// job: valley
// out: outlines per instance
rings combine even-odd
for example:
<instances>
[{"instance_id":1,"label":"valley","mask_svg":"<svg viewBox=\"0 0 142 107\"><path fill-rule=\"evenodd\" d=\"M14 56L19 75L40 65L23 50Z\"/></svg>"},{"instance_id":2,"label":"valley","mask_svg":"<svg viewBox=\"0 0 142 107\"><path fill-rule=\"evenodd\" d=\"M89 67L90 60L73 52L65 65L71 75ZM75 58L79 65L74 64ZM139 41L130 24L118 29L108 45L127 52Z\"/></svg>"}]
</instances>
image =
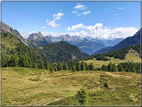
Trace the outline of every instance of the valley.
<instances>
[{"instance_id":1,"label":"valley","mask_svg":"<svg viewBox=\"0 0 142 107\"><path fill-rule=\"evenodd\" d=\"M142 28L132 36L124 39L120 38L114 38L110 40L105 40L101 41L96 38L87 37L83 38L76 36L70 36L69 34L61 35L57 37L53 37L52 35L43 36L42 32L34 33L30 34L27 39L23 38L20 33L16 30L1 22L3 29L0 29L2 41L1 45L2 49L2 106L17 105L15 106L24 105L30 106L32 105L36 106L57 105L95 105L99 106L106 105L115 106L119 105L126 106L130 105L135 106L140 105L141 101L141 67L142 66L141 61L142 56L141 55L140 36Z\"/></svg>"}]
</instances>

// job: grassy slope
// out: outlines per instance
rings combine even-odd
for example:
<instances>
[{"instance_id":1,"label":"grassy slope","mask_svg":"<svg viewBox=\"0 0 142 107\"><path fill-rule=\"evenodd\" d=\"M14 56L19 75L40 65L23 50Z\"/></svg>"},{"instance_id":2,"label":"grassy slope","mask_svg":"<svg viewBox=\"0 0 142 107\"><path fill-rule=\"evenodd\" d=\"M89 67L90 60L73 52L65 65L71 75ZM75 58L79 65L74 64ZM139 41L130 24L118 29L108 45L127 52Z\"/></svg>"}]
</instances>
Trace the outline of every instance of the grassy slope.
<instances>
[{"instance_id":1,"label":"grassy slope","mask_svg":"<svg viewBox=\"0 0 142 107\"><path fill-rule=\"evenodd\" d=\"M45 70L43 70L27 68L7 67L9 68L2 68L2 104L5 105L36 105L59 104L64 105L62 104L69 105L78 104L77 100L75 96L75 95L80 88L81 88L83 84L88 88L89 96L89 105L121 105L138 105L140 102L140 86L136 84L140 82L140 75L135 73L117 72L116 73L110 72L103 72L89 71L87 72L83 71L73 73L70 71L64 71L56 72L52 73L52 74ZM110 89L104 91L103 85L106 80L109 84Z\"/></svg>"},{"instance_id":2,"label":"grassy slope","mask_svg":"<svg viewBox=\"0 0 142 107\"><path fill-rule=\"evenodd\" d=\"M141 62L141 59L138 53L139 52L134 51L136 50L130 49L132 50L128 50L130 51L126 54L125 59L131 61Z\"/></svg>"},{"instance_id":3,"label":"grassy slope","mask_svg":"<svg viewBox=\"0 0 142 107\"><path fill-rule=\"evenodd\" d=\"M97 61L95 57L93 60L88 60L84 62L87 62L88 64L93 63L94 65L94 67L97 67L95 68L100 67L103 65L107 65L111 62L116 64L124 62L126 62L126 60L131 61L141 62L141 58L139 56L138 52L134 51L136 50L130 49L128 53L126 54L125 59L120 59L112 57L107 57L111 59L107 61L98 60Z\"/></svg>"}]
</instances>

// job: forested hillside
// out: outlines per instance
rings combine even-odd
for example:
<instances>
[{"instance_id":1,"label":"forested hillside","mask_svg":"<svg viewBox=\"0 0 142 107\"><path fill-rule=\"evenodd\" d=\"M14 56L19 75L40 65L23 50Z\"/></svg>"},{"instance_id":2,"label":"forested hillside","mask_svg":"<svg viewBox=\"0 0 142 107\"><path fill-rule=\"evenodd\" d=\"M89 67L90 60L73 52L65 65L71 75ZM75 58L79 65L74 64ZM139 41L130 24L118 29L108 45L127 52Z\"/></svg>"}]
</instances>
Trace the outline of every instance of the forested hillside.
<instances>
[{"instance_id":1,"label":"forested hillside","mask_svg":"<svg viewBox=\"0 0 142 107\"><path fill-rule=\"evenodd\" d=\"M78 48L75 46L69 44L65 42L62 41L57 43L48 44L42 47L38 47L37 50L44 58L53 63L54 62L66 62L73 59L84 58L88 56L90 56L80 51L79 48Z\"/></svg>"},{"instance_id":2,"label":"forested hillside","mask_svg":"<svg viewBox=\"0 0 142 107\"><path fill-rule=\"evenodd\" d=\"M33 49L28 46L27 46L23 43L16 37L9 33L2 33L2 60L2 67L13 66L31 67L38 68L36 67L41 68L41 67L44 62L43 58L41 57L39 53L38 53Z\"/></svg>"}]
</instances>

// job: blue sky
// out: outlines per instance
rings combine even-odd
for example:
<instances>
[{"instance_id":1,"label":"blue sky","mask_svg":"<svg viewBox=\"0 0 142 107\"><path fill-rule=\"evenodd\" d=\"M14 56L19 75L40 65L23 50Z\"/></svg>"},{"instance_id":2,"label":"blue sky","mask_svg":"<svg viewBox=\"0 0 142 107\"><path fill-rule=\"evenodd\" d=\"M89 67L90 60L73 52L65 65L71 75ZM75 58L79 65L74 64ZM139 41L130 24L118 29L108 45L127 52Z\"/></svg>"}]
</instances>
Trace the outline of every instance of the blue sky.
<instances>
[{"instance_id":1,"label":"blue sky","mask_svg":"<svg viewBox=\"0 0 142 107\"><path fill-rule=\"evenodd\" d=\"M136 31L140 29L140 3L138 2L2 2L2 21L7 24L13 28L18 30L26 39L30 33L35 32L41 31L44 35L46 35L50 34L54 36L57 36L61 34L68 33L71 35L76 35L86 37L84 36L99 37L103 38L118 37L118 38L122 37L124 38L128 36L132 36Z\"/></svg>"}]
</instances>

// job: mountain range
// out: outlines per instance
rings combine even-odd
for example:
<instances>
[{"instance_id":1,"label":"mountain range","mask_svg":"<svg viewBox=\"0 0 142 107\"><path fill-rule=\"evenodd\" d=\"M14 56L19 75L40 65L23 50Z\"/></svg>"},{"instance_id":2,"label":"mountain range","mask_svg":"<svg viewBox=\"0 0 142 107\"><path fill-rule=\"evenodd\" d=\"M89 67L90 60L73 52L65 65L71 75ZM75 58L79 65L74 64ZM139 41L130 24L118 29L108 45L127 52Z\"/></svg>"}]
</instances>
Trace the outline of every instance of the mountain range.
<instances>
[{"instance_id":1,"label":"mountain range","mask_svg":"<svg viewBox=\"0 0 142 107\"><path fill-rule=\"evenodd\" d=\"M80 50L78 47L74 46L62 41L63 42L55 43L51 43L47 38L43 37L41 33L39 32L38 34L33 34L27 39L29 40L24 39L17 30L15 30L7 25L3 23L2 22L2 27L0 30L0 31L2 35L2 57L4 62L6 62L6 64L3 63L3 66L12 66L12 62L13 63L17 62L15 61L16 59L20 62L18 62L18 66L23 66L27 67L36 66L33 64L37 64L38 68L42 68L42 64L44 61L55 62L65 62L74 59L83 58L88 56L88 55L80 51ZM29 41L34 41L33 43L39 42L38 43L39 46L39 43L43 45L43 48L42 46L33 48L30 46ZM38 38L39 36L40 34L40 39ZM45 40L46 42L41 42ZM49 44L46 43L48 43L47 41L49 41ZM5 61L8 60L8 62ZM37 41L39 40L40 42ZM34 35L34 37L32 36ZM10 65L7 65L8 64Z\"/></svg>"},{"instance_id":2,"label":"mountain range","mask_svg":"<svg viewBox=\"0 0 142 107\"><path fill-rule=\"evenodd\" d=\"M2 42L2 48L8 55L11 53L20 53L17 51L21 50L23 52L22 55L24 55L24 51L23 51L24 49L26 53L28 50L32 50L33 51L29 53L34 53L38 56L37 52L38 52L40 56L38 57L41 57L45 60L47 60L53 63L54 62L65 62L73 59L84 58L88 56L86 53L90 54L96 51L98 51L93 54L98 54L105 53L123 48L137 44L140 44L141 40L140 36L141 34L141 29L135 34L133 35L135 36L128 37L125 39L124 40L120 39L110 40L113 41L122 41L120 42L114 46L108 46L106 47L103 43L99 43L101 42L101 40L86 38L81 38L77 36L71 36L67 34L66 35L62 35L58 37L54 37L50 35L44 36L43 36L41 32L31 34L27 39L24 39L18 31L1 22L2 26L0 29L0 32L4 35L2 36L5 40L5 42ZM5 47L5 46L10 38L13 38L13 41L20 41L19 44L10 44ZM11 47L16 47L18 46L18 49L14 50L16 49L14 48L13 51ZM29 58L31 54L25 53ZM20 57L21 53L20 54L16 54ZM33 61L34 61L34 59L30 59Z\"/></svg>"},{"instance_id":3,"label":"mountain range","mask_svg":"<svg viewBox=\"0 0 142 107\"><path fill-rule=\"evenodd\" d=\"M116 50L127 47L128 46L137 45L135 44L140 44L142 40L141 41L142 28L140 30L136 32L133 36L129 37L128 37L120 42L120 43L117 44L112 47L108 47L101 49L98 51L93 54L102 54L107 52Z\"/></svg>"},{"instance_id":4,"label":"mountain range","mask_svg":"<svg viewBox=\"0 0 142 107\"><path fill-rule=\"evenodd\" d=\"M56 43L62 41L64 41L72 45L75 45L76 46L83 52L90 55L99 50L106 47L107 46L112 46L116 44L122 40L124 39L120 38L119 38L111 40L101 40L87 37L83 38L82 38L78 36L70 36L69 34L61 35L57 37L54 37L51 35L44 36L40 33L42 32L37 32L39 33L30 34L28 38L27 37L28 43L29 45L33 47L43 46L50 43Z\"/></svg>"}]
</instances>

